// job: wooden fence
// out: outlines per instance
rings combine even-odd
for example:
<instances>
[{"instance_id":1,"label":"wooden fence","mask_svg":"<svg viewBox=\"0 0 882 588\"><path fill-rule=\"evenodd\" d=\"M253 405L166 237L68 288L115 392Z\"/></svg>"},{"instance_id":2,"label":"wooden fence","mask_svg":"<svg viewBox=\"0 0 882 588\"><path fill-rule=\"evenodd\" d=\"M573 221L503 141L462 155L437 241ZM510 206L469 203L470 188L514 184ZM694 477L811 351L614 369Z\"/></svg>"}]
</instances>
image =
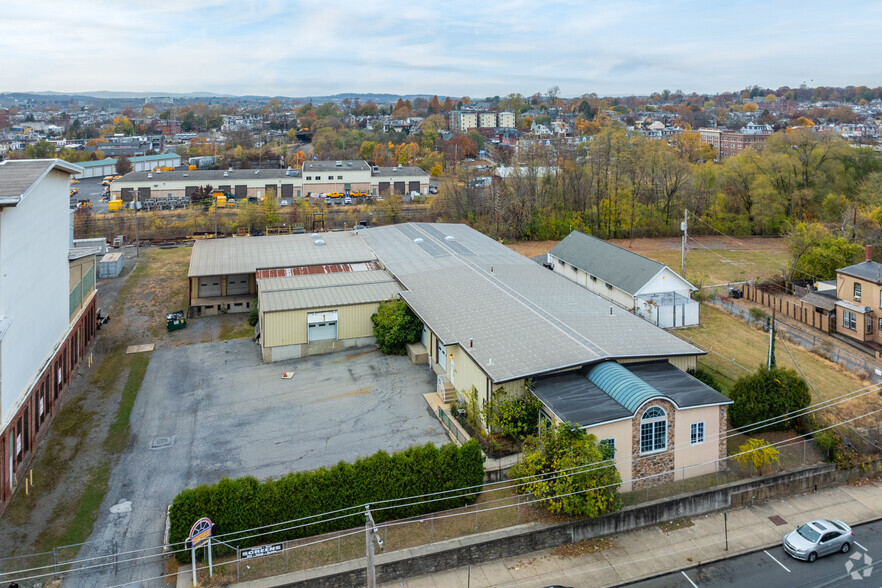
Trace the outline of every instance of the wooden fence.
<instances>
[{"instance_id":1,"label":"wooden fence","mask_svg":"<svg viewBox=\"0 0 882 588\"><path fill-rule=\"evenodd\" d=\"M760 304L767 307L776 309L776 311L805 324L828 333L831 333L831 320L826 311L818 312L814 306L800 301L794 301L787 298L776 296L746 284L742 288L743 298Z\"/></svg>"}]
</instances>

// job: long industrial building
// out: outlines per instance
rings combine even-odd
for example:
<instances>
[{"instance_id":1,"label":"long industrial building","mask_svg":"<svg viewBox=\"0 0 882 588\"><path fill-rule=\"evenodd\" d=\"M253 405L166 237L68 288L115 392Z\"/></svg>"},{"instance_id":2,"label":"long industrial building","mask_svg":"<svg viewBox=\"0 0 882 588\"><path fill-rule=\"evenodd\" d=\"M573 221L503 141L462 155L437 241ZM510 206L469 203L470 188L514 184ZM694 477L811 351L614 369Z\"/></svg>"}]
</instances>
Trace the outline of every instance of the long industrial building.
<instances>
[{"instance_id":1,"label":"long industrial building","mask_svg":"<svg viewBox=\"0 0 882 588\"><path fill-rule=\"evenodd\" d=\"M439 377L439 391L450 390L461 400L473 390L481 407L501 389L518 396L529 388L543 403L543 417L550 422L575 422L615 448L618 466L629 489L634 477L638 488L647 475L658 481L671 477L675 469L688 468L687 477L714 472L726 448L719 434L725 431L728 399L687 374L702 351L464 225L412 223L343 232L199 241L194 246L189 273L192 314L247 309L255 298L259 301L258 339L264 361L281 361L374 343L371 316L382 301L400 296L424 324L421 355ZM633 453L646 454L639 460L630 460Z\"/></svg>"},{"instance_id":2,"label":"long industrial building","mask_svg":"<svg viewBox=\"0 0 882 588\"><path fill-rule=\"evenodd\" d=\"M307 161L298 169L222 170L200 170L153 172L132 172L111 184L111 199L128 201L155 198L188 198L198 189L208 185L239 200L247 198L262 198L271 190L282 199L308 197L332 193L362 193L374 196L408 195L413 192L427 194L429 186L429 174L417 167L373 167L364 161Z\"/></svg>"},{"instance_id":3,"label":"long industrial building","mask_svg":"<svg viewBox=\"0 0 882 588\"><path fill-rule=\"evenodd\" d=\"M0 320L0 464L0 513L5 508L16 489L24 485L29 466L63 400L67 390L96 333L95 249L73 247L73 212L68 208L69 177L82 171L81 167L59 160L21 160L0 162Z\"/></svg>"}]
</instances>

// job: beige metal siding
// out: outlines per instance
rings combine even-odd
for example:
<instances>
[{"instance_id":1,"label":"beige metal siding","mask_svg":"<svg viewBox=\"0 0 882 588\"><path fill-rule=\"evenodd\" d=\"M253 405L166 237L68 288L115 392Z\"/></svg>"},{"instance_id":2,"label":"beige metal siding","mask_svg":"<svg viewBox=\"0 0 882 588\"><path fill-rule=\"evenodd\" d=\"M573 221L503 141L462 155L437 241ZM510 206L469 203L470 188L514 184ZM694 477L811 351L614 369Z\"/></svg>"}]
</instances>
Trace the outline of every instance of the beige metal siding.
<instances>
[{"instance_id":1,"label":"beige metal siding","mask_svg":"<svg viewBox=\"0 0 882 588\"><path fill-rule=\"evenodd\" d=\"M307 343L307 313L323 310L336 310L338 314L337 329L338 339L349 339L373 336L373 325L370 319L371 315L377 311L378 303L326 308L262 313L262 338L264 347L284 346Z\"/></svg>"},{"instance_id":2,"label":"beige metal siding","mask_svg":"<svg viewBox=\"0 0 882 588\"><path fill-rule=\"evenodd\" d=\"M683 371L686 371L692 369L696 369L697 363L697 356L693 355L688 356L671 356L647 357L624 359L617 360L617 362L623 364L657 360L665 360L675 367Z\"/></svg>"}]
</instances>

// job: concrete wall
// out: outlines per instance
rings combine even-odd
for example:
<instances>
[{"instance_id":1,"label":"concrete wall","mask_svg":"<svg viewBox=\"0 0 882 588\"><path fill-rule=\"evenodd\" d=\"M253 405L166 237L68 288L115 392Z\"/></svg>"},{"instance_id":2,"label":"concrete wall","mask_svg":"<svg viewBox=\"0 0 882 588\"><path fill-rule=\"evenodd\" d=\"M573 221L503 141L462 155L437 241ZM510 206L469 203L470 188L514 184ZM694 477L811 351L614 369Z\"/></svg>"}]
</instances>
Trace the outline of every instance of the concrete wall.
<instances>
[{"instance_id":1,"label":"concrete wall","mask_svg":"<svg viewBox=\"0 0 882 588\"><path fill-rule=\"evenodd\" d=\"M377 343L373 336L356 338L319 341L310 343L261 348L263 362L269 363L334 352L373 346Z\"/></svg>"},{"instance_id":2,"label":"concrete wall","mask_svg":"<svg viewBox=\"0 0 882 588\"><path fill-rule=\"evenodd\" d=\"M0 278L0 316L13 320L0 344L0 429L6 425L40 370L69 328L69 276L68 259L69 237L69 210L67 194L69 190L69 173L53 170L16 206L0 210L0 265L3 269Z\"/></svg>"},{"instance_id":3,"label":"concrete wall","mask_svg":"<svg viewBox=\"0 0 882 588\"><path fill-rule=\"evenodd\" d=\"M386 583L469 565L489 562L590 539L652 526L666 521L696 516L779 496L787 496L838 483L846 476L838 474L834 466L822 465L726 485L703 492L647 503L605 515L554 525L534 524L488 532L401 551L376 555L376 576L378 583ZM364 558L278 577L271 585L279 587L327 587L363 585L365 581L365 563Z\"/></svg>"}]
</instances>

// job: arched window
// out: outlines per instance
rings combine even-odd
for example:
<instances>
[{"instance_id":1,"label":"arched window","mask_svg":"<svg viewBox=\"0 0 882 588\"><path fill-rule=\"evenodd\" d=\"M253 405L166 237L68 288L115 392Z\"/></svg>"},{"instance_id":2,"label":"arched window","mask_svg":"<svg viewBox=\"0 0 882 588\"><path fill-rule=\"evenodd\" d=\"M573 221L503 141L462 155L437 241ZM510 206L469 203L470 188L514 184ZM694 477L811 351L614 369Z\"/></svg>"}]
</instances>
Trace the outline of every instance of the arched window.
<instances>
[{"instance_id":1,"label":"arched window","mask_svg":"<svg viewBox=\"0 0 882 588\"><path fill-rule=\"evenodd\" d=\"M647 453L665 450L667 445L667 419L665 411L656 405L647 409L642 416L640 428L640 453Z\"/></svg>"}]
</instances>

